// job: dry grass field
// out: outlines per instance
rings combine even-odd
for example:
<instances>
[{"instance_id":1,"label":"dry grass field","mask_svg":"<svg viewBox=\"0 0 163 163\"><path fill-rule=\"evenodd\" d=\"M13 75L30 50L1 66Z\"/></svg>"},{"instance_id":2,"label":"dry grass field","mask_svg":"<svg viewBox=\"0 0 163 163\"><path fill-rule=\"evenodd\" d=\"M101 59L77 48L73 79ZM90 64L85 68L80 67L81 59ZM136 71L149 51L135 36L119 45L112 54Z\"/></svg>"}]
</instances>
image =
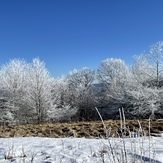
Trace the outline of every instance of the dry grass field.
<instances>
[{"instance_id":1,"label":"dry grass field","mask_svg":"<svg viewBox=\"0 0 163 163\"><path fill-rule=\"evenodd\" d=\"M32 124L28 125L6 126L0 126L0 137L6 138L11 137L32 137L30 136L37 137L51 137L55 138L68 137L78 137L76 138L83 137L87 137L85 138L93 137L97 137L102 138L100 137L105 137L106 133L104 129L103 125L101 121L94 121L92 122L82 122L62 123L47 124L31 125ZM126 125L127 131L132 131L137 132L138 130L140 134L140 124L143 131L147 136L149 132L149 121L147 120L140 120L140 123L136 120L126 120ZM118 132L119 128L120 130L121 124L119 120L108 120L103 122L105 123L107 129L110 136L118 137L119 136ZM157 136L162 133L163 133L163 119L158 119L160 120L151 120L150 123L150 131L152 135Z\"/></svg>"}]
</instances>

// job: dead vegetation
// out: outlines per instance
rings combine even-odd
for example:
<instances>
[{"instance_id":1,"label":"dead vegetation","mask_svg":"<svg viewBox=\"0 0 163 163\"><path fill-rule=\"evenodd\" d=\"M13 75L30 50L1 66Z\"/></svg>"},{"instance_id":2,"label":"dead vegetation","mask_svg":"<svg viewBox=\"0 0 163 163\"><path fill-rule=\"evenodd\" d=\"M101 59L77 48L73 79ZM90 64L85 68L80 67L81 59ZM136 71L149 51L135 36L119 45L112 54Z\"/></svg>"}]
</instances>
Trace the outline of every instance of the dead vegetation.
<instances>
[{"instance_id":1,"label":"dead vegetation","mask_svg":"<svg viewBox=\"0 0 163 163\"><path fill-rule=\"evenodd\" d=\"M106 133L105 133L103 125L101 121L93 121L91 122L81 122L63 123L45 124L33 125L31 124L27 125L7 126L0 126L0 137L8 138L11 137L32 137L30 136L37 137L51 137L55 138L66 137L88 137L86 138L93 137L97 137L97 138L101 137L105 137ZM141 119L139 124L138 120L126 120L126 130L130 132L132 131L135 132L139 132L140 134L140 126L141 123L141 128L143 129L142 134L144 134L148 135L149 131L149 121L147 120L142 120ZM115 137L119 136L120 122L119 120L106 120L108 121L104 121L107 129L110 136L114 136ZM163 131L163 119L159 119L161 120L151 120L150 125L150 129L151 133L155 136L160 135Z\"/></svg>"}]
</instances>

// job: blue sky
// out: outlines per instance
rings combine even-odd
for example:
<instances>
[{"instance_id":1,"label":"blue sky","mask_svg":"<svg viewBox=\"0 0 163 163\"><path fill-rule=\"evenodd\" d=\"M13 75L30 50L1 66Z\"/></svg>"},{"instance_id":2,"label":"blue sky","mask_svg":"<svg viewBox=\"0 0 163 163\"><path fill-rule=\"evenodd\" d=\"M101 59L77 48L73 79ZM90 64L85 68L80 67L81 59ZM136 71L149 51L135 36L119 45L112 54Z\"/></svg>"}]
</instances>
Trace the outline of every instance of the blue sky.
<instances>
[{"instance_id":1,"label":"blue sky","mask_svg":"<svg viewBox=\"0 0 163 163\"><path fill-rule=\"evenodd\" d=\"M141 53L148 50L150 45L158 41L162 41L163 33L163 0L0 0L0 65L5 63L14 58L23 58L28 61L32 61L32 58L39 57L40 59L45 61L47 68L54 77L58 77L67 73L75 68L80 69L83 67L88 67L96 70L101 61L107 58L120 58L126 61L127 64L131 64L133 55Z\"/></svg>"}]
</instances>

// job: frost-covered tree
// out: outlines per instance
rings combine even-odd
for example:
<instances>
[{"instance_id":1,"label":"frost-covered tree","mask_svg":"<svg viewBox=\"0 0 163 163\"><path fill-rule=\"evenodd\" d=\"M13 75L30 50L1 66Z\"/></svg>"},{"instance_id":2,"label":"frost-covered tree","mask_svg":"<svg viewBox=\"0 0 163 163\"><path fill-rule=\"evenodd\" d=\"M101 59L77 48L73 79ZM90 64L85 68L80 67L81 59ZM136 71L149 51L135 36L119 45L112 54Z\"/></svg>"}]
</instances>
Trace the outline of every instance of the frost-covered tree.
<instances>
[{"instance_id":1,"label":"frost-covered tree","mask_svg":"<svg viewBox=\"0 0 163 163\"><path fill-rule=\"evenodd\" d=\"M20 116L21 118L20 114L22 111L22 105L24 104L24 100L26 89L26 82L25 78L27 73L27 69L28 65L24 60L23 60L16 59L12 60L8 63L2 66L0 73L1 81L1 89L4 94L3 95L4 100L1 101L6 101L5 104L5 108L10 108L10 111L15 117L19 124ZM9 106L6 106L7 105Z\"/></svg>"},{"instance_id":2,"label":"frost-covered tree","mask_svg":"<svg viewBox=\"0 0 163 163\"><path fill-rule=\"evenodd\" d=\"M148 61L152 67L153 68L153 72L152 77L151 75L153 81L155 81L155 85L157 89L161 86L163 85L163 82L161 85L161 81L163 81L162 74L163 76L163 42L157 42L151 46L149 51L150 52L145 55Z\"/></svg>"},{"instance_id":3,"label":"frost-covered tree","mask_svg":"<svg viewBox=\"0 0 163 163\"><path fill-rule=\"evenodd\" d=\"M10 102L10 96L9 92L5 91L4 89L0 88L0 114L1 112L0 121L0 125L6 125L13 124L15 121L15 111L11 105Z\"/></svg>"},{"instance_id":4,"label":"frost-covered tree","mask_svg":"<svg viewBox=\"0 0 163 163\"><path fill-rule=\"evenodd\" d=\"M44 121L46 117L47 113L48 108L49 110L50 105L51 91L51 87L52 79L50 76L50 75L45 66L45 63L37 58L35 58L31 64L29 66L27 78L27 100L28 105L33 111L33 113L35 113L37 123L40 123Z\"/></svg>"},{"instance_id":5,"label":"frost-covered tree","mask_svg":"<svg viewBox=\"0 0 163 163\"><path fill-rule=\"evenodd\" d=\"M92 116L91 113L92 108L94 105L93 99L94 99L92 91L92 84L94 80L95 74L96 73L92 70L88 68L83 68L80 70L75 70L69 73L69 74L67 77L68 88L67 97L68 95L67 101L71 106L76 107L79 109L79 115L80 119L88 119Z\"/></svg>"},{"instance_id":6,"label":"frost-covered tree","mask_svg":"<svg viewBox=\"0 0 163 163\"><path fill-rule=\"evenodd\" d=\"M47 114L50 122L59 121L61 122L66 121L71 121L73 116L76 114L77 110L77 108L76 107L72 107L67 101L68 91L68 84L65 78L63 77L57 79L53 79L52 85L51 96L51 101L50 106L52 106L48 109Z\"/></svg>"},{"instance_id":7,"label":"frost-covered tree","mask_svg":"<svg viewBox=\"0 0 163 163\"><path fill-rule=\"evenodd\" d=\"M64 77L63 77L53 80L52 89L51 94L52 92L52 101L54 104L55 105L60 106L58 107L62 107L62 106L64 102L64 97L68 88L68 85Z\"/></svg>"},{"instance_id":8,"label":"frost-covered tree","mask_svg":"<svg viewBox=\"0 0 163 163\"><path fill-rule=\"evenodd\" d=\"M107 84L105 85L114 86L119 86L119 85L123 86L123 84L124 84L126 80L126 76L128 73L128 69L124 61L120 59L109 58L105 60L101 62L101 63L97 71L97 76L100 82Z\"/></svg>"},{"instance_id":9,"label":"frost-covered tree","mask_svg":"<svg viewBox=\"0 0 163 163\"><path fill-rule=\"evenodd\" d=\"M132 89L129 89L126 93L126 107L125 112L126 110L127 114L126 116L133 118L149 118L150 115L154 115L152 116L154 117L155 110L156 112L159 106L160 106L159 102L161 98L160 97L156 88L154 89L140 84L136 82L134 83L133 81Z\"/></svg>"},{"instance_id":10,"label":"frost-covered tree","mask_svg":"<svg viewBox=\"0 0 163 163\"><path fill-rule=\"evenodd\" d=\"M154 69L153 68L148 62L146 57L144 56L146 55L141 54L143 55L135 55L133 58L133 64L131 68L133 76L134 76L134 80L135 84L140 84L146 86L150 86L150 82L153 74L154 73Z\"/></svg>"},{"instance_id":11,"label":"frost-covered tree","mask_svg":"<svg viewBox=\"0 0 163 163\"><path fill-rule=\"evenodd\" d=\"M153 118L156 111L157 113L161 108L160 109L161 104L161 97L163 93L162 87L163 85L163 73L162 75L163 69L163 42L157 42L151 46L149 52L149 53L143 55L135 56L134 59L134 63L132 67L132 71L134 76L134 82L136 90L136 94L133 94L133 97L137 98L139 93L139 101L137 101L137 105L138 103L141 111L145 111L147 116L147 113L150 114Z\"/></svg>"},{"instance_id":12,"label":"frost-covered tree","mask_svg":"<svg viewBox=\"0 0 163 163\"><path fill-rule=\"evenodd\" d=\"M103 87L102 91L103 91L102 95L102 99L100 103L101 108L103 108L103 112L105 112L106 113L102 116L108 115L108 117L112 118L114 114L115 115L119 116L119 108L123 107L125 111L126 116L129 118L133 117L133 115L138 113L138 109L139 103L138 105L139 98L143 92L141 92L143 87L141 86L143 85L138 83L139 79L143 84L144 78L144 74L140 74L140 72L136 70L140 69L139 64L135 64L134 68L132 68L132 69L127 66L123 60L119 59L118 59L109 58L103 61L102 61L97 71L97 77L100 83L102 83ZM137 80L135 76L136 76L141 78L137 78L138 79ZM134 77L133 72L135 73Z\"/></svg>"},{"instance_id":13,"label":"frost-covered tree","mask_svg":"<svg viewBox=\"0 0 163 163\"><path fill-rule=\"evenodd\" d=\"M119 59L118 59L109 58L103 61L102 61L97 71L97 77L100 83L104 84L107 92L107 95L113 98L114 98L118 95L119 97L120 95L126 87L127 82L129 74L129 72L128 68L123 60Z\"/></svg>"}]
</instances>

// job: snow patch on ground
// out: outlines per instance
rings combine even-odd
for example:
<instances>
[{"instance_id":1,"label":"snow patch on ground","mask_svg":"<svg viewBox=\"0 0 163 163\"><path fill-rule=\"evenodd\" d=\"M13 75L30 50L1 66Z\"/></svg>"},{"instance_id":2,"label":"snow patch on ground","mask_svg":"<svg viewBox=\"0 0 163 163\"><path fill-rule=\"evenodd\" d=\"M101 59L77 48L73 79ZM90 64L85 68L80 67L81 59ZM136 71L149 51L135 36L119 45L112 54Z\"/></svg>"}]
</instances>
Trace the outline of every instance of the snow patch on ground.
<instances>
[{"instance_id":1,"label":"snow patch on ground","mask_svg":"<svg viewBox=\"0 0 163 163\"><path fill-rule=\"evenodd\" d=\"M107 140L105 139L97 139L75 138L50 138L28 137L23 138L0 138L0 163L10 163L8 162L17 163L31 163L32 161L35 163L61 163L59 162L66 163L99 163L104 161L106 163L111 163L120 161L120 162L124 161L130 162L135 160L135 162L148 162L163 163L163 138L154 137L148 138L149 137L135 138L127 138L123 139L117 138L111 138Z\"/></svg>"}]
</instances>

